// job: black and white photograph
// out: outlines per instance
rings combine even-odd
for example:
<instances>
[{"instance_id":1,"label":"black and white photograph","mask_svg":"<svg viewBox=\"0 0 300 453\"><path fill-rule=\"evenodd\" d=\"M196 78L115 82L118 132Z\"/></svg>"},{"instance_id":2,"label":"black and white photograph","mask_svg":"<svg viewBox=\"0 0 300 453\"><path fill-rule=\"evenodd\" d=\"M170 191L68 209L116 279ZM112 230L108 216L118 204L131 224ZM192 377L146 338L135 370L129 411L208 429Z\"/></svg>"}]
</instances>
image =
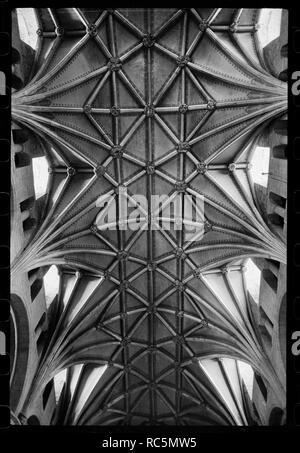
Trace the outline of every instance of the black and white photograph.
<instances>
[{"instance_id":1,"label":"black and white photograph","mask_svg":"<svg viewBox=\"0 0 300 453\"><path fill-rule=\"evenodd\" d=\"M12 43L10 253L11 262L10 379L10 425L75 426L142 426L221 427L278 426L286 424L286 338L287 210L288 32L289 10L282 8L63 8L19 7L11 10Z\"/></svg>"}]
</instances>

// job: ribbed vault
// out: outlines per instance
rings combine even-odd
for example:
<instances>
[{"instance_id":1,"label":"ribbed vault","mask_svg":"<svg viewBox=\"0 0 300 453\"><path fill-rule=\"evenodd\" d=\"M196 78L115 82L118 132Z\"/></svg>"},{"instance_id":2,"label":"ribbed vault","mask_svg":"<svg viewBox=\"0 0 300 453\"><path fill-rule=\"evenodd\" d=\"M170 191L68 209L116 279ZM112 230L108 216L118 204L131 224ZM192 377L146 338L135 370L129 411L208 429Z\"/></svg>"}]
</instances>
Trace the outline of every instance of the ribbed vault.
<instances>
[{"instance_id":1,"label":"ribbed vault","mask_svg":"<svg viewBox=\"0 0 300 453\"><path fill-rule=\"evenodd\" d=\"M47 157L50 167L47 195L42 221L31 242L12 264L12 274L54 264L59 265L61 276L54 323L26 403L25 410L54 376L67 369L66 383L61 395L56 418L56 423L77 424L177 424L251 424L250 411L238 367L238 360L248 363L281 394L282 389L261 345L249 307L243 271L244 258L252 256L285 262L285 246L264 221L257 205L250 170L249 157L264 127L287 110L286 85L268 72L257 37L258 10L237 9L179 9L91 10L90 9L37 9L39 23L38 44L30 81L26 87L13 95L12 120L30 130ZM153 217L152 194L169 196L166 206L176 196L204 200L203 233L191 241L187 224L176 230L184 211L184 202L180 218L170 216L171 229L166 231L158 221L159 208ZM134 194L144 195L148 201L147 207L135 206L140 212L140 227L137 231L124 227L117 212L114 229L106 229L101 203L126 196L132 203ZM234 410L222 399L200 362L209 359L216 362L230 390L235 384ZM225 367L235 367L235 382L230 384ZM232 358L223 369L219 357Z\"/></svg>"}]
</instances>

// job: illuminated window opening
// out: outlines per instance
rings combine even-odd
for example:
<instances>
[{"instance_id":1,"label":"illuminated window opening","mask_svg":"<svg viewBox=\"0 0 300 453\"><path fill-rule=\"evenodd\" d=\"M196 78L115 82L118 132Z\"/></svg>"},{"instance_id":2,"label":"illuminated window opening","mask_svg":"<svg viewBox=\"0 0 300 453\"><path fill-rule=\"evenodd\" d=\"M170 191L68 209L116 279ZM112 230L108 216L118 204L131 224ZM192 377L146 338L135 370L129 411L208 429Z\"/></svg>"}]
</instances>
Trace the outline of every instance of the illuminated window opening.
<instances>
[{"instance_id":1,"label":"illuminated window opening","mask_svg":"<svg viewBox=\"0 0 300 453\"><path fill-rule=\"evenodd\" d=\"M33 8L19 8L15 11L17 11L17 15L20 35L21 40L28 44L32 49L36 49L38 36L36 32L38 28L38 24L36 16Z\"/></svg>"},{"instance_id":2,"label":"illuminated window opening","mask_svg":"<svg viewBox=\"0 0 300 453\"><path fill-rule=\"evenodd\" d=\"M53 264L46 273L43 278L44 281L45 297L47 309L49 309L50 306L55 297L58 293L59 287L59 281L60 279L57 267Z\"/></svg>"},{"instance_id":3,"label":"illuminated window opening","mask_svg":"<svg viewBox=\"0 0 300 453\"><path fill-rule=\"evenodd\" d=\"M281 22L282 14L282 9L277 9L263 8L261 12L259 21L258 38L261 44L262 48L266 47L272 41L279 37L280 33Z\"/></svg>"},{"instance_id":4,"label":"illuminated window opening","mask_svg":"<svg viewBox=\"0 0 300 453\"><path fill-rule=\"evenodd\" d=\"M246 268L245 277L247 289L252 297L256 304L259 304L259 295L261 283L261 271L255 264L252 260L253 259L248 259L246 263Z\"/></svg>"},{"instance_id":5,"label":"illuminated window opening","mask_svg":"<svg viewBox=\"0 0 300 453\"><path fill-rule=\"evenodd\" d=\"M257 146L253 154L251 161L251 171L250 169L252 179L254 183L258 184L264 187L267 187L268 181L269 171L270 151L270 147L265 147Z\"/></svg>"},{"instance_id":6,"label":"illuminated window opening","mask_svg":"<svg viewBox=\"0 0 300 453\"><path fill-rule=\"evenodd\" d=\"M54 387L56 403L58 403L60 398L63 387L66 381L67 375L67 369L62 370L62 371L55 375L54 380Z\"/></svg>"},{"instance_id":7,"label":"illuminated window opening","mask_svg":"<svg viewBox=\"0 0 300 453\"><path fill-rule=\"evenodd\" d=\"M37 199L41 197L46 193L49 174L48 169L48 165L46 157L42 156L42 157L33 158L32 160L33 172L34 183L34 187L36 198Z\"/></svg>"}]
</instances>

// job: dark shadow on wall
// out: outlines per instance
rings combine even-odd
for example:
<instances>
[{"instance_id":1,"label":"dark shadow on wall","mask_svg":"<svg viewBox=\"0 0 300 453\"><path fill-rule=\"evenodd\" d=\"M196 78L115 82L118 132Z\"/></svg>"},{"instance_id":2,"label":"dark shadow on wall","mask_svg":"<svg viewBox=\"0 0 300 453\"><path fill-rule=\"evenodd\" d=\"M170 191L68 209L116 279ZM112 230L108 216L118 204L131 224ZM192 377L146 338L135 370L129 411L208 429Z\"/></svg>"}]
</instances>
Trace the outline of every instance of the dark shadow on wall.
<instances>
[{"instance_id":1,"label":"dark shadow on wall","mask_svg":"<svg viewBox=\"0 0 300 453\"><path fill-rule=\"evenodd\" d=\"M280 349L283 362L286 367L286 295L285 293L282 299L279 314L279 337Z\"/></svg>"},{"instance_id":2,"label":"dark shadow on wall","mask_svg":"<svg viewBox=\"0 0 300 453\"><path fill-rule=\"evenodd\" d=\"M37 416L33 415L29 417L27 421L27 424L30 425L40 425L40 422Z\"/></svg>"},{"instance_id":3,"label":"dark shadow on wall","mask_svg":"<svg viewBox=\"0 0 300 453\"><path fill-rule=\"evenodd\" d=\"M274 407L270 414L269 421L269 425L272 426L279 426L283 424L283 419L284 413L282 409L277 407Z\"/></svg>"},{"instance_id":4,"label":"dark shadow on wall","mask_svg":"<svg viewBox=\"0 0 300 453\"><path fill-rule=\"evenodd\" d=\"M10 345L10 351L11 369L14 363L15 363L13 375L11 377L10 404L11 409L14 411L18 403L21 396L26 375L29 350L29 324L26 310L23 301L19 296L12 294L11 297L11 308L13 312L13 319L11 316Z\"/></svg>"}]
</instances>

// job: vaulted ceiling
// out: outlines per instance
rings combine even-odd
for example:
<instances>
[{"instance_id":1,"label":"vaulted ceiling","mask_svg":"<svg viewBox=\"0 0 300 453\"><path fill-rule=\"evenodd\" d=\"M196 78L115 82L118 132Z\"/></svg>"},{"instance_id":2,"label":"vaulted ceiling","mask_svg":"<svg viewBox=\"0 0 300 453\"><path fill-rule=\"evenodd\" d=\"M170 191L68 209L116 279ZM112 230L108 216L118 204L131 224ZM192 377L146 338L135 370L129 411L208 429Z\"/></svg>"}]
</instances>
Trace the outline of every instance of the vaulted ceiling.
<instances>
[{"instance_id":1,"label":"vaulted ceiling","mask_svg":"<svg viewBox=\"0 0 300 453\"><path fill-rule=\"evenodd\" d=\"M287 111L286 84L268 72L257 35L258 9L135 9L101 10L62 8L56 10L38 9L38 43L29 83L13 96L12 114L14 122L31 130L32 136L47 158L50 168L46 203L40 224L33 238L12 264L13 274L56 263L61 275L54 323L28 399L33 399L58 372L68 368L66 384L61 396L56 422L69 424L156 424L247 424L250 420L248 404L238 365L239 361L247 362L276 388L278 384L275 373L264 352L249 307L243 268L246 257L263 257L285 262L285 246L267 225L257 203L251 173L250 158L261 133L269 122ZM165 230L151 215L152 194L184 197L185 193L204 201L204 236L190 242L187 227ZM114 229L106 229L98 202L123 197L125 188L129 201L138 193L149 201L147 209L140 206L140 228L134 231L116 223ZM208 359L214 359L230 395L230 404L206 373L204 365ZM222 365L221 357L232 358Z\"/></svg>"}]
</instances>

